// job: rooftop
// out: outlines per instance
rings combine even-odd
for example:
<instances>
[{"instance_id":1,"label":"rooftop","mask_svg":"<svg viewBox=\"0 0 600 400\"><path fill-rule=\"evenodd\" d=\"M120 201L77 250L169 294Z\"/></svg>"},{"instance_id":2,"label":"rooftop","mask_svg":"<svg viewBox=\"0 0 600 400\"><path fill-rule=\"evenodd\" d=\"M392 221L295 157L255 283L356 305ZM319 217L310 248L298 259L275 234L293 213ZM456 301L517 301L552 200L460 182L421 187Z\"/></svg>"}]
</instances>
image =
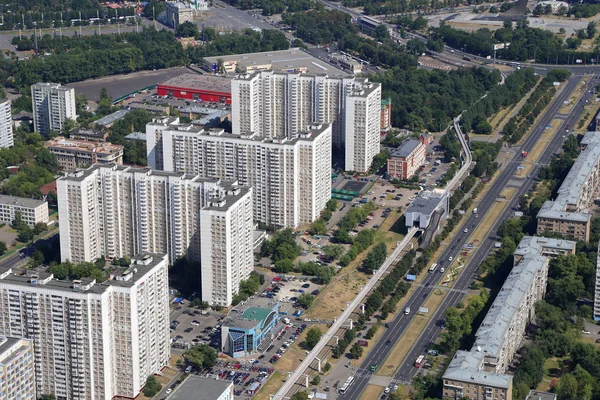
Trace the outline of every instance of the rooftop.
<instances>
[{"instance_id":1,"label":"rooftop","mask_svg":"<svg viewBox=\"0 0 600 400\"><path fill-rule=\"evenodd\" d=\"M22 207L35 208L47 203L46 201L34 199L20 197L5 195L0 195L0 204L7 205L11 205L18 206Z\"/></svg>"},{"instance_id":2,"label":"rooftop","mask_svg":"<svg viewBox=\"0 0 600 400\"><path fill-rule=\"evenodd\" d=\"M158 86L163 86L174 87L184 89L208 91L231 94L231 85L232 77L225 77L210 75L204 75L189 73L184 73L184 74L171 78L159 84Z\"/></svg>"},{"instance_id":3,"label":"rooftop","mask_svg":"<svg viewBox=\"0 0 600 400\"><path fill-rule=\"evenodd\" d=\"M405 158L409 156L421 143L420 141L414 138L410 138L405 141L397 148L391 153L391 157L400 157Z\"/></svg>"},{"instance_id":4,"label":"rooftop","mask_svg":"<svg viewBox=\"0 0 600 400\"><path fill-rule=\"evenodd\" d=\"M433 214L433 213L445 199L443 195L438 196L433 194L427 195L422 195L418 197L412 202L410 206L406 208L405 213L419 213L427 215Z\"/></svg>"},{"instance_id":5,"label":"rooftop","mask_svg":"<svg viewBox=\"0 0 600 400\"><path fill-rule=\"evenodd\" d=\"M105 126L111 124L120 119L124 117L129 111L130 110L122 109L103 117L93 122L98 125Z\"/></svg>"},{"instance_id":6,"label":"rooftop","mask_svg":"<svg viewBox=\"0 0 600 400\"><path fill-rule=\"evenodd\" d=\"M159 264L166 261L166 255L162 254L143 253L131 258L131 264L128 268L117 270L111 274L111 279L101 283L97 283L94 279L88 278L84 278L77 280L55 280L52 274L42 269L36 269L29 270L24 274L13 274L12 268L5 268L0 270L0 283L4 285L9 285L33 287L39 287L44 289L78 293L95 294L99 295L104 293L111 287L122 287L127 288L132 287L149 272Z\"/></svg>"},{"instance_id":7,"label":"rooftop","mask_svg":"<svg viewBox=\"0 0 600 400\"><path fill-rule=\"evenodd\" d=\"M276 311L279 307L279 303L274 300L266 298L260 298L258 297L251 300L251 305L245 309L239 306L235 307L230 313L228 318L225 320L223 325L234 328L252 329L262 324L272 312Z\"/></svg>"},{"instance_id":8,"label":"rooftop","mask_svg":"<svg viewBox=\"0 0 600 400\"><path fill-rule=\"evenodd\" d=\"M97 139L103 141L107 135L107 132L99 130L92 129L76 128L77 129L73 129L70 133L70 137L81 137Z\"/></svg>"},{"instance_id":9,"label":"rooftop","mask_svg":"<svg viewBox=\"0 0 600 400\"><path fill-rule=\"evenodd\" d=\"M123 152L124 146L106 142L102 143L91 142L83 140L77 140L67 139L61 136L58 136L53 139L44 142L44 147L48 148L63 149L75 149L95 153L102 153L106 154L121 153Z\"/></svg>"},{"instance_id":10,"label":"rooftop","mask_svg":"<svg viewBox=\"0 0 600 400\"><path fill-rule=\"evenodd\" d=\"M233 390L233 383L230 381L205 378L195 375L189 375L187 379L176 388L170 396L170 400L196 400L200 398L207 400L218 400L224 392L228 390Z\"/></svg>"},{"instance_id":11,"label":"rooftop","mask_svg":"<svg viewBox=\"0 0 600 400\"><path fill-rule=\"evenodd\" d=\"M325 73L331 76L348 76L348 73L338 69L330 64L313 56L297 47L286 50L274 51L210 57L203 58L208 65L216 64L218 59L222 59L226 66L230 63L243 65L247 67L255 66L262 67L267 66L266 69L272 69L276 71L282 71L289 72L297 70L304 70L315 73Z\"/></svg>"},{"instance_id":12,"label":"rooftop","mask_svg":"<svg viewBox=\"0 0 600 400\"><path fill-rule=\"evenodd\" d=\"M447 369L443 376L443 380L454 380L462 382L466 382L495 387L496 388L507 388L511 385L512 375L491 373L479 370L479 366L483 363L484 354L480 352L464 351L461 350L456 352Z\"/></svg>"},{"instance_id":13,"label":"rooftop","mask_svg":"<svg viewBox=\"0 0 600 400\"><path fill-rule=\"evenodd\" d=\"M290 138L278 138L274 139L256 136L253 132L243 133L239 135L225 132L223 129L203 129L202 124L190 123L180 123L178 118L170 117L165 117L161 118L156 118L147 125L158 125L169 128L169 130L180 132L193 136L218 137L229 139L233 142L238 141L252 141L262 143L271 143L275 145L294 145L299 142L313 141L322 134L330 129L330 124L315 124L308 127L305 131L299 132Z\"/></svg>"},{"instance_id":14,"label":"rooftop","mask_svg":"<svg viewBox=\"0 0 600 400\"><path fill-rule=\"evenodd\" d=\"M584 192L589 191L591 185L598 184L595 181L596 168L600 161L600 132L588 132L580 143L586 148L580 153L558 191L558 197L553 201L545 201L536 218L542 218L557 219L578 222L585 222L589 221L591 217L585 197L583 196Z\"/></svg>"},{"instance_id":15,"label":"rooftop","mask_svg":"<svg viewBox=\"0 0 600 400\"><path fill-rule=\"evenodd\" d=\"M552 393L537 391L539 390L531 390L525 400L555 400L557 399L557 395Z\"/></svg>"},{"instance_id":16,"label":"rooftop","mask_svg":"<svg viewBox=\"0 0 600 400\"><path fill-rule=\"evenodd\" d=\"M523 304L540 273L546 266L548 262L548 256L555 255L565 251L573 252L575 250L576 242L558 239L524 236L514 254L523 256L513 268L482 322L475 335L475 341L470 351L458 351L444 375L444 379L454 379L465 382L475 380L479 383L489 385L496 386L506 380L506 375L483 371L484 357L494 357L499 358L507 339L511 335L509 329L517 313L523 308Z\"/></svg>"},{"instance_id":17,"label":"rooftop","mask_svg":"<svg viewBox=\"0 0 600 400\"><path fill-rule=\"evenodd\" d=\"M126 136L125 137L126 140L135 140L146 141L146 133L142 132L134 132L132 133L131 133Z\"/></svg>"}]
</instances>

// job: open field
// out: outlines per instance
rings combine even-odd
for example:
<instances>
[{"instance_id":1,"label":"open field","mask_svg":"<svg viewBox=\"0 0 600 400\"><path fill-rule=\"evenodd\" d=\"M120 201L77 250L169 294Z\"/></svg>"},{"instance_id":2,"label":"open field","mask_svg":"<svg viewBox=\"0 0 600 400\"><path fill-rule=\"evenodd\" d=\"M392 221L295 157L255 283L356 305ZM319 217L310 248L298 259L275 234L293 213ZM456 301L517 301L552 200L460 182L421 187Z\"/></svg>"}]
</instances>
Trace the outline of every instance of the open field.
<instances>
[{"instance_id":1,"label":"open field","mask_svg":"<svg viewBox=\"0 0 600 400\"><path fill-rule=\"evenodd\" d=\"M283 384L285 380L286 374L276 371L275 371L267 381L260 389L257 393L253 398L255 400L270 400L270 395L275 394L277 391Z\"/></svg>"},{"instance_id":2,"label":"open field","mask_svg":"<svg viewBox=\"0 0 600 400\"><path fill-rule=\"evenodd\" d=\"M303 350L299 345L305 340L308 330L313 327L317 327L320 328L321 332L325 333L328 328L326 324L315 324L310 326L305 330L301 334L296 340L276 363L275 366L276 369L282 371L294 371L300 364L304 358L305 354L305 350Z\"/></svg>"},{"instance_id":3,"label":"open field","mask_svg":"<svg viewBox=\"0 0 600 400\"><path fill-rule=\"evenodd\" d=\"M380 393L384 390L381 386L373 385L367 385L367 386L362 394L360 398L360 400L370 400L379 398Z\"/></svg>"},{"instance_id":4,"label":"open field","mask_svg":"<svg viewBox=\"0 0 600 400\"><path fill-rule=\"evenodd\" d=\"M357 269L369 252L370 248L361 253L349 266L343 268L323 290L317 297L305 316L309 318L331 320L340 315L345 308L347 302L351 302L359 292L361 287L367 282L369 278ZM399 213L393 212L381 225L376 235L374 244L384 241L388 247L388 251L395 247L397 241L401 239L403 235L389 230L395 225L400 217Z\"/></svg>"}]
</instances>

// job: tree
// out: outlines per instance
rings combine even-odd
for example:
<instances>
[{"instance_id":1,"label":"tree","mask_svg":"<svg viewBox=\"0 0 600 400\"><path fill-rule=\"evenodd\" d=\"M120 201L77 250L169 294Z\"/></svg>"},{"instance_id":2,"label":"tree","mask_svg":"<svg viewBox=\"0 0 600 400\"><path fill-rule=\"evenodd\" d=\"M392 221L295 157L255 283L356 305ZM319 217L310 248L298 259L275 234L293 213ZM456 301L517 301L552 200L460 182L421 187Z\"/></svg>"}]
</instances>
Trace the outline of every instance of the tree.
<instances>
[{"instance_id":1,"label":"tree","mask_svg":"<svg viewBox=\"0 0 600 400\"><path fill-rule=\"evenodd\" d=\"M319 342L321 338L323 333L322 332L318 327L311 327L307 332L306 338L304 343L306 347L310 350Z\"/></svg>"},{"instance_id":2,"label":"tree","mask_svg":"<svg viewBox=\"0 0 600 400\"><path fill-rule=\"evenodd\" d=\"M213 367L216 363L217 358L218 354L214 349L209 346L204 344L200 344L193 347L188 350L185 354L186 359L196 368L200 370Z\"/></svg>"},{"instance_id":3,"label":"tree","mask_svg":"<svg viewBox=\"0 0 600 400\"><path fill-rule=\"evenodd\" d=\"M587 26L586 29L587 38L590 39L591 39L596 35L597 31L597 29L595 21L590 21Z\"/></svg>"},{"instance_id":4,"label":"tree","mask_svg":"<svg viewBox=\"0 0 600 400\"><path fill-rule=\"evenodd\" d=\"M327 227L325 220L321 218L319 218L312 223L309 228L308 231L311 235L322 235L326 234L328 230Z\"/></svg>"},{"instance_id":5,"label":"tree","mask_svg":"<svg viewBox=\"0 0 600 400\"><path fill-rule=\"evenodd\" d=\"M320 377L321 376L317 375L315 376L314 376L311 382L312 385L316 385L315 386L320 384Z\"/></svg>"},{"instance_id":6,"label":"tree","mask_svg":"<svg viewBox=\"0 0 600 400\"><path fill-rule=\"evenodd\" d=\"M70 133L75 127L75 122L74 120L70 118L66 118L63 122L61 130L61 135L65 137L69 137Z\"/></svg>"},{"instance_id":7,"label":"tree","mask_svg":"<svg viewBox=\"0 0 600 400\"><path fill-rule=\"evenodd\" d=\"M344 253L344 248L343 246L338 244L333 244L335 245L329 245L325 246L321 249L323 254L331 260L335 260L341 257Z\"/></svg>"},{"instance_id":8,"label":"tree","mask_svg":"<svg viewBox=\"0 0 600 400\"><path fill-rule=\"evenodd\" d=\"M34 237L35 236L33 231L30 227L26 226L19 230L19 231L17 235L17 239L19 242L26 243L30 242Z\"/></svg>"},{"instance_id":9,"label":"tree","mask_svg":"<svg viewBox=\"0 0 600 400\"><path fill-rule=\"evenodd\" d=\"M58 171L58 163L56 155L45 148L40 148L35 157L37 163L45 168L49 171L54 174Z\"/></svg>"},{"instance_id":10,"label":"tree","mask_svg":"<svg viewBox=\"0 0 600 400\"><path fill-rule=\"evenodd\" d=\"M7 250L7 246L5 242L1 241L0 242L0 256L5 254Z\"/></svg>"},{"instance_id":11,"label":"tree","mask_svg":"<svg viewBox=\"0 0 600 400\"><path fill-rule=\"evenodd\" d=\"M308 293L302 293L298 298L296 302L296 306L297 305L306 309L307 309L311 306L314 301L314 296Z\"/></svg>"},{"instance_id":12,"label":"tree","mask_svg":"<svg viewBox=\"0 0 600 400\"><path fill-rule=\"evenodd\" d=\"M150 398L155 396L162 389L162 385L158 382L154 376L155 375L153 375L148 376L148 377L143 391L145 396Z\"/></svg>"},{"instance_id":13,"label":"tree","mask_svg":"<svg viewBox=\"0 0 600 400\"><path fill-rule=\"evenodd\" d=\"M387 26L388 25L382 24L375 29L375 33L374 34L377 41L383 42L389 39L389 32Z\"/></svg>"},{"instance_id":14,"label":"tree","mask_svg":"<svg viewBox=\"0 0 600 400\"><path fill-rule=\"evenodd\" d=\"M337 210L338 206L338 202L337 200L332 198L333 199L328 200L326 204L326 209L330 211L334 212Z\"/></svg>"},{"instance_id":15,"label":"tree","mask_svg":"<svg viewBox=\"0 0 600 400\"><path fill-rule=\"evenodd\" d=\"M363 347L357 342L355 343L354 343L350 350L350 353L354 359L358 359L362 356L363 352Z\"/></svg>"},{"instance_id":16,"label":"tree","mask_svg":"<svg viewBox=\"0 0 600 400\"><path fill-rule=\"evenodd\" d=\"M290 399L291 400L308 400L308 394L304 391L300 392L298 392L293 395Z\"/></svg>"},{"instance_id":17,"label":"tree","mask_svg":"<svg viewBox=\"0 0 600 400\"><path fill-rule=\"evenodd\" d=\"M288 259L281 259L283 260L279 260L274 263L273 271L277 272L278 273L288 273L293 270L294 265L292 261Z\"/></svg>"},{"instance_id":18,"label":"tree","mask_svg":"<svg viewBox=\"0 0 600 400\"><path fill-rule=\"evenodd\" d=\"M179 25L176 30L176 34L181 37L199 37L199 33L196 25L191 22L187 21Z\"/></svg>"},{"instance_id":19,"label":"tree","mask_svg":"<svg viewBox=\"0 0 600 400\"><path fill-rule=\"evenodd\" d=\"M56 400L56 398L54 394L42 394L39 399L42 400Z\"/></svg>"}]
</instances>

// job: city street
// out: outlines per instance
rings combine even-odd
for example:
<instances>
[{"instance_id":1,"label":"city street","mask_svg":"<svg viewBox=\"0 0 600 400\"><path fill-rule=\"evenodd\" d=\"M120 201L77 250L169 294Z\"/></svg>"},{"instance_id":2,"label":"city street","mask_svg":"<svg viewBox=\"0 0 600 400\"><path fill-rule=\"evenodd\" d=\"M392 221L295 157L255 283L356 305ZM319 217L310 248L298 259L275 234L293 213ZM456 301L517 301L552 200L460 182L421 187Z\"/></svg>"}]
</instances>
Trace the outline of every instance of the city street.
<instances>
[{"instance_id":1,"label":"city street","mask_svg":"<svg viewBox=\"0 0 600 400\"><path fill-rule=\"evenodd\" d=\"M510 182L519 181L516 193L492 228L489 239L481 243L479 247L453 286L453 289L447 296L442 306L438 308L394 377L392 383L408 383L418 371L413 365L414 360L425 351L427 345L436 339L440 332L446 309L456 304L464 295L463 290L469 287L474 278L478 266L487 255L494 242L495 233L501 222L509 218L519 197L529 190L540 166L549 163L552 155L558 151L564 139L562 134L565 130L566 124L575 122L583 112L585 101L582 101L574 108L557 133L530 175L523 179L514 178L514 174L522 159L518 151L507 167L503 169L490 189L478 204L479 210L489 210L502 191ZM389 351L402 335L414 317L414 312L408 315L399 314L395 321L389 324L389 328L369 355L355 372L355 383L347 393L340 397L344 399L358 399L374 374L368 370L370 365L383 363ZM544 129L556 115L579 82L581 76L573 76L565 83L566 87L560 93L520 147L524 151L531 151ZM426 276L407 301L406 306L414 310L418 310L443 276L435 273ZM459 233L453 237L437 261L440 266L451 257L457 257L470 235ZM460 228L467 227L471 232L486 217L482 215L479 219L474 215L469 215ZM588 99L591 95L586 91L583 100ZM594 82L588 82L588 88L593 87ZM392 340L389 346L385 344L388 339Z\"/></svg>"}]
</instances>

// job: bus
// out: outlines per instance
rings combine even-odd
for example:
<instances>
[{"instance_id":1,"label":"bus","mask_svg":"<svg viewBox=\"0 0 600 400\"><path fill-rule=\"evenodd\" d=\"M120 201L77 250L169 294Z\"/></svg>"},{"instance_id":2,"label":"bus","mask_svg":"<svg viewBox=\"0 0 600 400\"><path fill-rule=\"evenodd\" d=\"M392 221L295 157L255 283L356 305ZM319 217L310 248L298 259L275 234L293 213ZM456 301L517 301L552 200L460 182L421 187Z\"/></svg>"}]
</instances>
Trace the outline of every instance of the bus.
<instances>
[{"instance_id":1,"label":"bus","mask_svg":"<svg viewBox=\"0 0 600 400\"><path fill-rule=\"evenodd\" d=\"M339 394L345 394L346 392L354 382L354 376L350 376L344 384L340 389L338 389Z\"/></svg>"},{"instance_id":2,"label":"bus","mask_svg":"<svg viewBox=\"0 0 600 400\"><path fill-rule=\"evenodd\" d=\"M420 355L415 362L414 366L416 367L414 368L421 368L422 365L424 361L424 355Z\"/></svg>"},{"instance_id":3,"label":"bus","mask_svg":"<svg viewBox=\"0 0 600 400\"><path fill-rule=\"evenodd\" d=\"M437 263L433 263L430 267L429 269L429 273L434 273L434 272L436 269L438 265Z\"/></svg>"}]
</instances>

